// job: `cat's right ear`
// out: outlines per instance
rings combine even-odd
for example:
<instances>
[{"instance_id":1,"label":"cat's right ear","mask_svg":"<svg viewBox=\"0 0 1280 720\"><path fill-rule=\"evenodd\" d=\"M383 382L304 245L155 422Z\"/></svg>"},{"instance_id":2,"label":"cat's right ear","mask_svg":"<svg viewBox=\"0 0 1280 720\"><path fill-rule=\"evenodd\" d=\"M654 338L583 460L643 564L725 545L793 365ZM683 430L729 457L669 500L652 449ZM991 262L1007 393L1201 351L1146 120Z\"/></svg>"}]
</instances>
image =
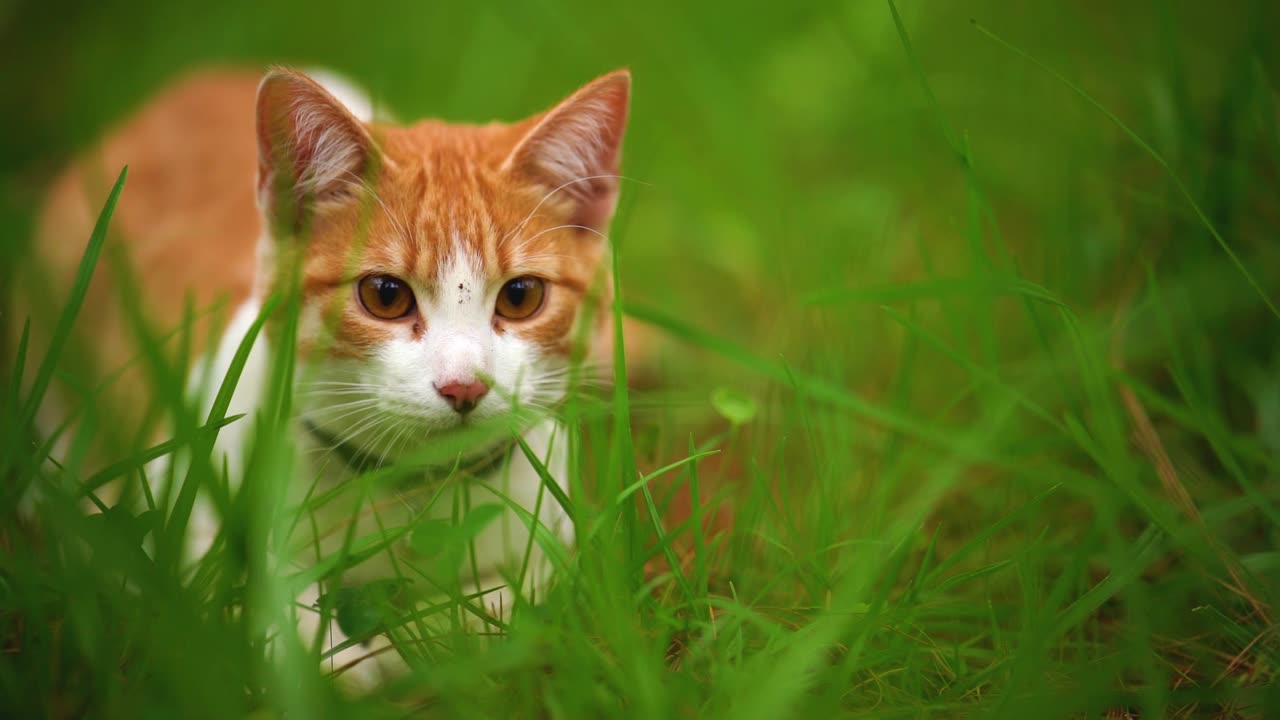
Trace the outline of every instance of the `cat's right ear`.
<instances>
[{"instance_id":1,"label":"cat's right ear","mask_svg":"<svg viewBox=\"0 0 1280 720\"><path fill-rule=\"evenodd\" d=\"M569 222L600 231L609 223L616 204L620 156L630 100L631 76L628 70L622 69L607 74L591 82L553 108L534 119L532 126L503 163L506 170L518 173L542 186L546 192L559 193L574 202L575 210Z\"/></svg>"},{"instance_id":2,"label":"cat's right ear","mask_svg":"<svg viewBox=\"0 0 1280 720\"><path fill-rule=\"evenodd\" d=\"M376 146L368 131L344 105L314 80L296 71L277 69L267 73L259 88L256 113L258 148L258 194L260 206L275 220L296 223L308 212L325 204L350 199L366 180L376 156Z\"/></svg>"}]
</instances>

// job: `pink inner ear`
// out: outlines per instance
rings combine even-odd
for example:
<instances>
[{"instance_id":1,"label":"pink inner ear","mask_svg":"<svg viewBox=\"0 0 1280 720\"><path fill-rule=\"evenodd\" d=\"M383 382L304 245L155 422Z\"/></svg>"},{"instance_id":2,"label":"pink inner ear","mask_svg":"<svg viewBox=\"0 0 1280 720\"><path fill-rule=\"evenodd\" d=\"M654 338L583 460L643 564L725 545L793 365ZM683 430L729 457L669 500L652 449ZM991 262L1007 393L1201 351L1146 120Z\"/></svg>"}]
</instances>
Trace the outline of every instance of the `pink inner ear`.
<instances>
[{"instance_id":1,"label":"pink inner ear","mask_svg":"<svg viewBox=\"0 0 1280 720\"><path fill-rule=\"evenodd\" d=\"M295 201L328 197L345 192L363 179L372 146L370 137L358 120L324 89L303 74L287 71L274 71L265 78L259 90L257 116L259 151L259 193L271 193L280 188L271 186L279 181L278 172L287 167L292 173L291 181Z\"/></svg>"},{"instance_id":2,"label":"pink inner ear","mask_svg":"<svg viewBox=\"0 0 1280 720\"><path fill-rule=\"evenodd\" d=\"M570 222L595 229L603 228L614 210L621 147L628 111L630 88L630 73L622 70L604 76L592 82L543 115L507 159L506 166L526 174L548 189L572 198L577 206Z\"/></svg>"}]
</instances>

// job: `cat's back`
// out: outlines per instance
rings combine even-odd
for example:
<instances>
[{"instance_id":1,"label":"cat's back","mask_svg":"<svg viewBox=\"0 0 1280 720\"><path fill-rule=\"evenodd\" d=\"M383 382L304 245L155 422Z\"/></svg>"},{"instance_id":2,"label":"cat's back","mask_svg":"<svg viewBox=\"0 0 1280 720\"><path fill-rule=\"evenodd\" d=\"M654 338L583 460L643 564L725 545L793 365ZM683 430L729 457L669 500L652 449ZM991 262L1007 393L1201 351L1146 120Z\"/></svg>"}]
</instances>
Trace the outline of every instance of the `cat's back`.
<instances>
[{"instance_id":1,"label":"cat's back","mask_svg":"<svg viewBox=\"0 0 1280 720\"><path fill-rule=\"evenodd\" d=\"M197 307L204 307L224 295L235 301L247 295L252 283L259 222L254 196L256 149L253 111L258 78L254 72L208 71L182 78L160 92L88 150L54 183L40 218L34 252L59 286L69 283L90 234L94 220L119 170L127 164L130 175L111 223L110 243L126 253L145 307L159 329L169 329L180 320L184 296L191 291ZM100 266L93 292L110 305L110 270Z\"/></svg>"},{"instance_id":2,"label":"cat's back","mask_svg":"<svg viewBox=\"0 0 1280 720\"><path fill-rule=\"evenodd\" d=\"M111 378L102 396L126 419L134 419L146 405L145 383L138 367L120 373L138 353L138 346L121 307L123 286L116 259L126 259L130 282L148 321L159 336L171 335L181 325L188 296L199 318L189 341L197 354L209 336L209 318L227 318L250 294L254 280L260 222L255 203L256 142L254 112L258 72L216 69L187 75L164 87L86 150L53 182L38 215L30 256L31 266L19 275L15 308L19 317L30 315L33 347L38 353L66 298L95 221L122 166L129 167L128 180L111 221L108 239L73 334L69 361L76 361L81 379L96 383ZM78 404L78 398L63 396L59 415ZM226 312L206 312L220 303Z\"/></svg>"}]
</instances>

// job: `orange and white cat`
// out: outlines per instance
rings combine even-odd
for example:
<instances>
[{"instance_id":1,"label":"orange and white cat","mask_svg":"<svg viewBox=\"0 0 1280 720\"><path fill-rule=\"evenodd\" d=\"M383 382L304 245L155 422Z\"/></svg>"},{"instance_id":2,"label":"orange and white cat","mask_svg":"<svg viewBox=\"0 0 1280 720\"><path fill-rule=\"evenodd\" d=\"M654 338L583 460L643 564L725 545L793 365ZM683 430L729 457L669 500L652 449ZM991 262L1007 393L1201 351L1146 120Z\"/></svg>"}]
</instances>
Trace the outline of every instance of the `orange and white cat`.
<instances>
[{"instance_id":1,"label":"orange and white cat","mask_svg":"<svg viewBox=\"0 0 1280 720\"><path fill-rule=\"evenodd\" d=\"M192 374L220 378L266 297L281 289L289 261L300 262L296 443L301 451L296 498L318 477L321 489L340 486L365 469L403 457L458 429L510 416L515 408L551 408L565 394L575 337L607 334L603 312L593 316L603 327L579 328L591 295L608 300L609 287L598 272L609 250L604 237L616 204L620 150L628 111L630 76L624 69L598 78L546 112L513 124L461 125L429 120L406 126L373 122L367 100L340 82L324 85L297 71L273 70L262 79L235 71L198 74L165 91L104 140L98 153L58 180L42 217L35 251L57 283L69 280L103 194L87 192L94 177L111 177L126 163L131 173L112 225L150 321L163 330L181 323L183 298L192 296L198 309L228 296L237 307L218 344ZM457 463L474 471L468 483L453 483L430 505L401 486L379 517L357 517L359 535L426 515L449 518L455 492L467 492L469 504L514 502L532 513L542 480L520 450L500 437L466 451ZM102 369L121 366L134 351L107 272L99 272L79 327ZM528 526L508 506L477 538L469 582L478 589L504 584L500 573L530 548ZM252 417L266 385L274 334L265 332L254 347L229 411ZM523 429L523 438L558 482L564 482L566 439L553 418L546 414ZM248 419L223 428L218 443L234 475L242 468ZM547 497L540 505L540 521L567 544L573 532L557 503ZM141 408L142 382L124 376L112 389L120 407ZM193 518L196 546L208 546L218 521L203 503ZM546 567L538 543L532 543L531 588L546 581ZM339 532L329 534L329 551L343 542Z\"/></svg>"}]
</instances>

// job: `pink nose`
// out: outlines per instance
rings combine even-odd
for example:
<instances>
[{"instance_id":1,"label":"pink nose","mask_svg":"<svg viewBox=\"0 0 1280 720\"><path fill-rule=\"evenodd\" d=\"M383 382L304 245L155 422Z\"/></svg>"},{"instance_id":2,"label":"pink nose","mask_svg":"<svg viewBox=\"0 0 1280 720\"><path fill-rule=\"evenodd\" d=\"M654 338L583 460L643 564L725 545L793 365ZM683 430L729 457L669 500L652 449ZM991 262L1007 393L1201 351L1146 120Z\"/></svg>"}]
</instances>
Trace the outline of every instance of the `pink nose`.
<instances>
[{"instance_id":1,"label":"pink nose","mask_svg":"<svg viewBox=\"0 0 1280 720\"><path fill-rule=\"evenodd\" d=\"M473 409L481 398L489 391L488 386L478 381L473 381L469 383L461 382L453 382L435 386L438 393L459 413L466 413Z\"/></svg>"}]
</instances>

